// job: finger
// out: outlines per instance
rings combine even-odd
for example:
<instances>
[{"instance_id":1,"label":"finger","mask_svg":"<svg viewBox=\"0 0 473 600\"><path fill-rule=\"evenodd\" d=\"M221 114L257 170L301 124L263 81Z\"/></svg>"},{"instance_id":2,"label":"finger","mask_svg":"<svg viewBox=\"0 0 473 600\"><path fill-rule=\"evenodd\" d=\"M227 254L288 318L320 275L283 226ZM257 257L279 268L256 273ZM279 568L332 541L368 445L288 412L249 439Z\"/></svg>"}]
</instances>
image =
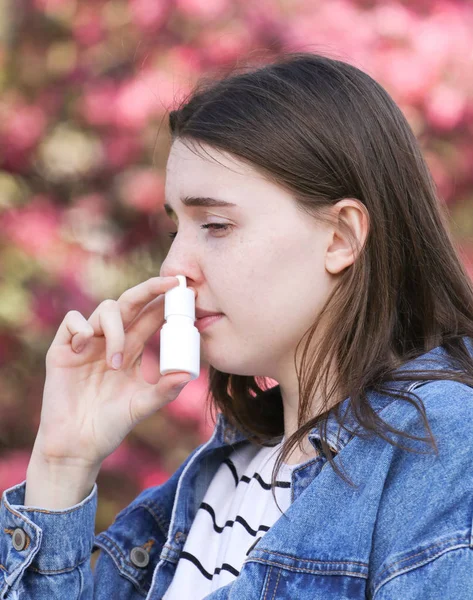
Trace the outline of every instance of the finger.
<instances>
[{"instance_id":1,"label":"finger","mask_svg":"<svg viewBox=\"0 0 473 600\"><path fill-rule=\"evenodd\" d=\"M134 395L130 409L134 422L136 423L148 417L167 404L176 399L183 389L191 380L191 374L183 372L162 375L156 384L149 384L143 392Z\"/></svg>"},{"instance_id":2,"label":"finger","mask_svg":"<svg viewBox=\"0 0 473 600\"><path fill-rule=\"evenodd\" d=\"M117 300L120 309L125 331L132 322L147 304L160 296L164 297L165 292L179 285L179 280L175 277L155 277L126 290Z\"/></svg>"},{"instance_id":3,"label":"finger","mask_svg":"<svg viewBox=\"0 0 473 600\"><path fill-rule=\"evenodd\" d=\"M152 336L156 334L158 330L162 327L165 321L164 316L164 294L154 299L145 306L126 330L127 340L130 339L130 347L136 348L140 348L146 344Z\"/></svg>"},{"instance_id":4,"label":"finger","mask_svg":"<svg viewBox=\"0 0 473 600\"><path fill-rule=\"evenodd\" d=\"M125 334L119 305L116 300L107 299L100 304L91 316L88 321L93 329L96 336L103 335L106 341L106 361L113 369L112 359L115 354L124 354Z\"/></svg>"},{"instance_id":5,"label":"finger","mask_svg":"<svg viewBox=\"0 0 473 600\"><path fill-rule=\"evenodd\" d=\"M94 334L94 330L85 318L79 311L73 310L68 312L59 327L51 345L72 345L75 352L79 347L84 345Z\"/></svg>"},{"instance_id":6,"label":"finger","mask_svg":"<svg viewBox=\"0 0 473 600\"><path fill-rule=\"evenodd\" d=\"M123 328L126 329L129 324L139 312L144 304L158 294L164 293L179 284L179 280L175 277L170 277L166 278L154 277L127 290L116 300L108 299L103 301L93 312L90 316L88 320L94 330L96 336L105 335L100 324L100 315L104 303L112 302L118 304L122 318Z\"/></svg>"}]
</instances>

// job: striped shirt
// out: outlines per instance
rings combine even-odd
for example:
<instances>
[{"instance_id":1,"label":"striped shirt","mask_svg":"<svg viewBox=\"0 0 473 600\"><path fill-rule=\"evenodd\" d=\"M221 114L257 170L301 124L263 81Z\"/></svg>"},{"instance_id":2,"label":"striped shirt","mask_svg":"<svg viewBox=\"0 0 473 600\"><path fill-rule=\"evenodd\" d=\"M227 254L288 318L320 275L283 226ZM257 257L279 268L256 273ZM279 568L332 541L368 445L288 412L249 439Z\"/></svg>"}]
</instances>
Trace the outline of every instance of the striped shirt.
<instances>
[{"instance_id":1,"label":"striped shirt","mask_svg":"<svg viewBox=\"0 0 473 600\"><path fill-rule=\"evenodd\" d=\"M162 600L202 600L205 596L236 579L251 547L279 518L282 513L274 501L271 486L272 470L283 441L275 446L262 448L250 443L234 450L219 467L206 492L192 524L178 562L175 575ZM279 507L284 513L291 504L291 472L297 466L283 463L277 475L275 493Z\"/></svg>"}]
</instances>

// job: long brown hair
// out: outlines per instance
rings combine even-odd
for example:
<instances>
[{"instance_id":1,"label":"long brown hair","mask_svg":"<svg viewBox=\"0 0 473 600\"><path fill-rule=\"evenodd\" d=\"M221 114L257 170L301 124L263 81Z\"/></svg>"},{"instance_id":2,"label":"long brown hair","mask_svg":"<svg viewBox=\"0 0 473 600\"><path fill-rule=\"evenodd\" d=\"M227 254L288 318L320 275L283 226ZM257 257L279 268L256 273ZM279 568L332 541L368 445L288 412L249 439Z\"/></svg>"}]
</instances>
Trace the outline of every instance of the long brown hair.
<instances>
[{"instance_id":1,"label":"long brown hair","mask_svg":"<svg viewBox=\"0 0 473 600\"><path fill-rule=\"evenodd\" d=\"M338 404L347 397L359 426L401 448L385 431L428 443L438 452L422 401L417 394L383 389L383 382L394 381L451 379L473 386L473 362L462 337L473 336L473 288L449 231L447 215L417 141L401 110L381 85L355 66L320 54L286 51L267 63L199 81L191 93L168 117L172 140L190 141L193 148L203 143L236 156L291 193L298 206L316 219L326 219L325 210L343 198L356 198L369 212L369 233L353 264L345 269L317 319L300 340L297 350L307 336L300 365L294 357L300 392L297 431L285 441L273 472L272 485L282 462L316 425L321 435L321 450L339 476L348 481L336 464L326 437L326 418L332 411L338 423L343 426ZM267 389L264 378L223 373L210 366L208 402L255 443L268 446L284 434L283 405L253 399ZM430 437L416 437L391 427L376 414L365 395L369 388L409 402L419 411ZM395 372L396 367L442 345L460 369ZM324 411L309 419L310 402L321 385ZM337 366L336 381L328 387L328 373L331 363ZM321 339L308 351L316 329ZM323 334L316 328L324 318Z\"/></svg>"}]
</instances>

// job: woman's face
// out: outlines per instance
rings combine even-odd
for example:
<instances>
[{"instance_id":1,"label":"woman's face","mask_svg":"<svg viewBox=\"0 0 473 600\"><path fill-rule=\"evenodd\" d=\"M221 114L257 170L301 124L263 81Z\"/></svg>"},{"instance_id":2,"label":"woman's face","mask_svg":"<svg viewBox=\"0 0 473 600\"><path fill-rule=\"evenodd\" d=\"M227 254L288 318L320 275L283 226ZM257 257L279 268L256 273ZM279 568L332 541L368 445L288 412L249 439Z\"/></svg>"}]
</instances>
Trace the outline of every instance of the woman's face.
<instances>
[{"instance_id":1,"label":"woman's face","mask_svg":"<svg viewBox=\"0 0 473 600\"><path fill-rule=\"evenodd\" d=\"M218 320L201 332L201 356L215 368L227 373L270 377L278 381L294 371L295 349L302 336L314 321L335 282L334 276L326 270L325 257L334 232L297 208L290 194L271 182L245 163L230 155L204 145L209 158L198 148L203 157L192 151L179 139L172 145L167 165L165 190L166 202L172 208L177 234L160 271L161 276L186 275L188 285L196 291L196 307L209 311L223 313L224 317ZM188 197L212 198L235 204L229 207L207 206L185 206L182 200ZM202 229L205 224L226 224L226 229Z\"/></svg>"}]
</instances>

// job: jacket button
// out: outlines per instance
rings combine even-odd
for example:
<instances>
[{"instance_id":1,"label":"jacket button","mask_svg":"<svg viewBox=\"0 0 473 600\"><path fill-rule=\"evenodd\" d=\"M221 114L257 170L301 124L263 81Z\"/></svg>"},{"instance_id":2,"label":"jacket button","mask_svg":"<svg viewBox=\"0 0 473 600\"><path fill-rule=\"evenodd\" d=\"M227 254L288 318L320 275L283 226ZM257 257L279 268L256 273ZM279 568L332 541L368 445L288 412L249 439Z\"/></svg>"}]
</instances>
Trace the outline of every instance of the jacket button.
<instances>
[{"instance_id":1,"label":"jacket button","mask_svg":"<svg viewBox=\"0 0 473 600\"><path fill-rule=\"evenodd\" d=\"M25 549L27 541L27 537L24 531L20 528L16 528L13 533L12 538L13 547L18 551L21 551Z\"/></svg>"},{"instance_id":2,"label":"jacket button","mask_svg":"<svg viewBox=\"0 0 473 600\"><path fill-rule=\"evenodd\" d=\"M180 541L185 539L186 536L183 532L177 531L174 537L174 540L179 543Z\"/></svg>"},{"instance_id":3,"label":"jacket button","mask_svg":"<svg viewBox=\"0 0 473 600\"><path fill-rule=\"evenodd\" d=\"M141 568L145 568L149 563L150 557L149 559L149 554L144 548L140 547L134 547L130 553L130 558L133 564L137 567Z\"/></svg>"}]
</instances>

